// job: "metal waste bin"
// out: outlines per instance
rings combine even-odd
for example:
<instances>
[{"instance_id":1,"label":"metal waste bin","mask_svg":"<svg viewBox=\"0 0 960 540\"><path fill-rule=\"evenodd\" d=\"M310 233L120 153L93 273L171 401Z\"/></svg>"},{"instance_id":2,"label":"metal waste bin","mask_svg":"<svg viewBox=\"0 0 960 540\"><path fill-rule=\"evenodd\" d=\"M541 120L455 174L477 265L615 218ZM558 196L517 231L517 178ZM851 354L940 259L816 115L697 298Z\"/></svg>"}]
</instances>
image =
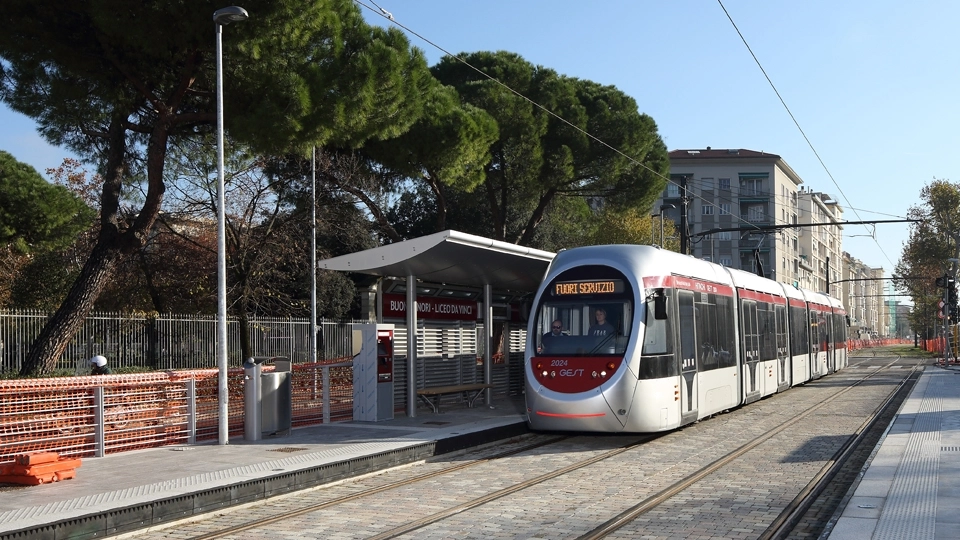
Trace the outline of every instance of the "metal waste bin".
<instances>
[{"instance_id":1,"label":"metal waste bin","mask_svg":"<svg viewBox=\"0 0 960 540\"><path fill-rule=\"evenodd\" d=\"M284 358L272 357L261 357L257 358L248 358L244 364L244 439L250 441L259 440L265 436L276 436L289 434L292 424L292 374L290 361ZM275 368L273 372L263 372L261 364L271 362Z\"/></svg>"}]
</instances>

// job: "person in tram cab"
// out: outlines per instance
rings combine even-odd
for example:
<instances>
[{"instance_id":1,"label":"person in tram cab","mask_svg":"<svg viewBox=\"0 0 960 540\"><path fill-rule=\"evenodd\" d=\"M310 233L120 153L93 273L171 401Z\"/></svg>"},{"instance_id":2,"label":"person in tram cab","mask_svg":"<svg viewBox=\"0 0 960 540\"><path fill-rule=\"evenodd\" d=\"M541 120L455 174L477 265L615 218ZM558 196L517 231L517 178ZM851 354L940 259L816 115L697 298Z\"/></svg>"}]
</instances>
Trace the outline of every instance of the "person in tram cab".
<instances>
[{"instance_id":1,"label":"person in tram cab","mask_svg":"<svg viewBox=\"0 0 960 540\"><path fill-rule=\"evenodd\" d=\"M90 359L91 369L91 375L103 375L112 374L111 370L107 364L107 360L104 356L96 355Z\"/></svg>"},{"instance_id":2,"label":"person in tram cab","mask_svg":"<svg viewBox=\"0 0 960 540\"><path fill-rule=\"evenodd\" d=\"M543 352L549 352L551 345L551 341L555 339L566 335L563 331L563 322L558 319L551 322L551 331L544 334L541 340L541 344Z\"/></svg>"},{"instance_id":3,"label":"person in tram cab","mask_svg":"<svg viewBox=\"0 0 960 540\"><path fill-rule=\"evenodd\" d=\"M592 336L602 336L613 335L615 331L613 325L608 322L606 318L607 314L604 308L600 307L595 310L595 322L590 328L588 333Z\"/></svg>"}]
</instances>

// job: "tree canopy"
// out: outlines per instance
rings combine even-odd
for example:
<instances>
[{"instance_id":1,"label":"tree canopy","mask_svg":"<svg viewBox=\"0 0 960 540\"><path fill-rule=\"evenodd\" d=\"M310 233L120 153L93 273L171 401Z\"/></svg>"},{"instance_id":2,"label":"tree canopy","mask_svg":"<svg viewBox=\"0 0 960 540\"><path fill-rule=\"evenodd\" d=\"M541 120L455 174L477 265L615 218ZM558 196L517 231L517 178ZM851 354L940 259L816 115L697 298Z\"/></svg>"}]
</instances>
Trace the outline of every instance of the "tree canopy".
<instances>
[{"instance_id":1,"label":"tree canopy","mask_svg":"<svg viewBox=\"0 0 960 540\"><path fill-rule=\"evenodd\" d=\"M169 142L211 132L216 118L215 28L211 15L221 5L207 2L92 0L69 3L51 0L11 0L3 5L0 49L0 100L39 122L41 133L53 144L65 144L96 164L103 179L99 236L91 255L63 304L38 337L21 373L41 373L51 368L90 309L120 257L134 252L144 244L161 208L165 188L164 167ZM251 20L229 26L223 34L224 92L226 125L232 139L259 151L289 151L325 144L357 146L370 139L401 135L421 115L423 90L432 81L421 52L411 47L401 32L365 25L356 5L349 0L308 2L252 0L246 4ZM131 223L117 218L121 191L134 180L144 182L142 205Z\"/></svg>"},{"instance_id":2,"label":"tree canopy","mask_svg":"<svg viewBox=\"0 0 960 540\"><path fill-rule=\"evenodd\" d=\"M484 110L496 120L500 135L491 148L491 160L485 167L480 194L490 217L488 230L472 232L524 245L534 244L538 230L552 205L562 198L575 198L595 206L638 207L647 210L665 186L669 163L666 148L652 119L638 111L636 101L614 87L560 75L550 69L530 64L518 55L500 51L458 55L467 62L446 56L431 70L441 82L456 89L462 101Z\"/></svg>"},{"instance_id":3,"label":"tree canopy","mask_svg":"<svg viewBox=\"0 0 960 540\"><path fill-rule=\"evenodd\" d=\"M77 234L89 227L96 212L62 186L49 183L31 166L20 162L7 152L0 150L0 243L20 253L63 247L71 243Z\"/></svg>"},{"instance_id":4,"label":"tree canopy","mask_svg":"<svg viewBox=\"0 0 960 540\"><path fill-rule=\"evenodd\" d=\"M939 327L942 323L937 316L939 300L943 298L943 288L935 285L936 278L947 274L956 279L958 268L957 263L951 264L947 260L960 258L960 184L941 179L937 179L922 188L920 195L922 203L911 207L907 218L920 220L910 225L910 235L895 269L893 283L900 290L907 291L913 300L914 308L910 316L911 326L918 332Z\"/></svg>"}]
</instances>

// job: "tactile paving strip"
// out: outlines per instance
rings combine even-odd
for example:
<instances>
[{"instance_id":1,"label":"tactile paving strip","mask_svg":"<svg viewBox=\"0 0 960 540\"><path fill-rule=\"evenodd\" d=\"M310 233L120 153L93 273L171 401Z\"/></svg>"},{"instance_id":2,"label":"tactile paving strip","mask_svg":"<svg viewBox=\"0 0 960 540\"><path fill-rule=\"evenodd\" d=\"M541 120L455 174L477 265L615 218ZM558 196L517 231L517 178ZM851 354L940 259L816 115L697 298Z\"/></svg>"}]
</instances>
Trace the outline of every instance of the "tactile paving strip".
<instances>
[{"instance_id":1,"label":"tactile paving strip","mask_svg":"<svg viewBox=\"0 0 960 540\"><path fill-rule=\"evenodd\" d=\"M933 539L935 535L938 473L941 448L941 437L940 432L943 408L944 386L949 379L947 374L936 374L932 378L918 411L886 503L873 536L873 540Z\"/></svg>"}]
</instances>

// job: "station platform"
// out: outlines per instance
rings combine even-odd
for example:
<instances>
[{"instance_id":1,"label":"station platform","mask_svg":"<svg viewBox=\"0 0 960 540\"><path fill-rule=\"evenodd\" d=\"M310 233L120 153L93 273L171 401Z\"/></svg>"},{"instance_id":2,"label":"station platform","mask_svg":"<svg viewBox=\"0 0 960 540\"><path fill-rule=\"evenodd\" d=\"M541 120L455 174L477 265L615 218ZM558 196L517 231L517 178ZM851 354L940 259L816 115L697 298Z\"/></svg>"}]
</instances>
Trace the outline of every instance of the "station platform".
<instances>
[{"instance_id":1,"label":"station platform","mask_svg":"<svg viewBox=\"0 0 960 540\"><path fill-rule=\"evenodd\" d=\"M84 459L75 479L37 486L0 488L0 540L32 538L54 539L102 538L175 521L194 515L314 486L521 435L527 432L523 399L519 396L495 400L492 408L484 406L448 408L439 414L420 408L415 419L400 415L385 422L348 422L293 429L288 436L252 441L231 438L229 445L205 444L165 447ZM876 449L821 539L842 540L920 539L941 540L960 538L960 366L927 366Z\"/></svg>"},{"instance_id":2,"label":"station platform","mask_svg":"<svg viewBox=\"0 0 960 540\"><path fill-rule=\"evenodd\" d=\"M495 398L491 408L480 402L474 407L446 407L439 413L421 408L413 419L399 414L394 419L380 422L348 422L296 428L288 435L253 441L231 438L228 445L208 444L164 447L83 459L75 478L50 484L0 488L0 539L75 539L100 538L167 523L198 514L303 489L517 436L528 432L522 396Z\"/></svg>"},{"instance_id":3,"label":"station platform","mask_svg":"<svg viewBox=\"0 0 960 540\"><path fill-rule=\"evenodd\" d=\"M927 366L861 473L858 483L851 488L839 517L821 537L833 540L954 540L960 537L960 366Z\"/></svg>"}]
</instances>

